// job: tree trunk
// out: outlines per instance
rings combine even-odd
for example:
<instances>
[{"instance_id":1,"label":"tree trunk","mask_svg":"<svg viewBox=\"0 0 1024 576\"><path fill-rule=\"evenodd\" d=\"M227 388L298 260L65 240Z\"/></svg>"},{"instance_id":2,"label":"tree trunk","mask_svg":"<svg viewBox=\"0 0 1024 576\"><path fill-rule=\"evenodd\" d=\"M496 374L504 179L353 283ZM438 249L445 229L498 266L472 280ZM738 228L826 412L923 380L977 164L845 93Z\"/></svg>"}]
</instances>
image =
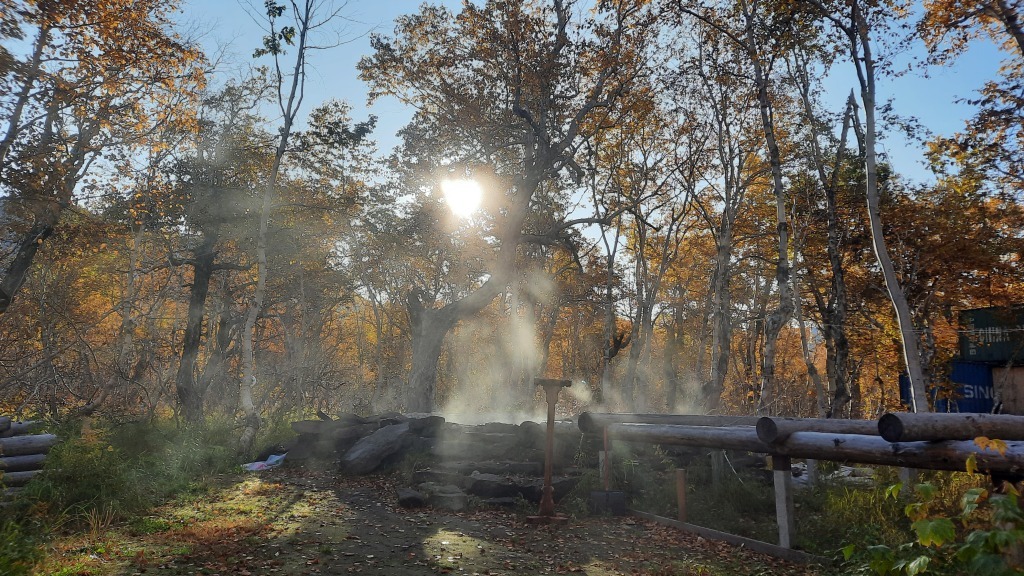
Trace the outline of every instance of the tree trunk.
<instances>
[{"instance_id":1,"label":"tree trunk","mask_svg":"<svg viewBox=\"0 0 1024 576\"><path fill-rule=\"evenodd\" d=\"M728 369L731 340L731 321L730 317L731 297L730 290L732 243L732 227L728 217L723 214L723 221L717 238L718 244L713 281L712 310L712 340L710 380L704 384L703 395L706 408L709 413L715 413L719 408Z\"/></svg>"},{"instance_id":2,"label":"tree trunk","mask_svg":"<svg viewBox=\"0 0 1024 576\"><path fill-rule=\"evenodd\" d=\"M850 400L849 345L845 327L848 319L847 292L842 254L845 232L839 214L837 195L840 174L843 168L847 141L856 104L852 90L843 114L842 125L831 173L827 173L825 157L818 143L819 136L823 136L820 121L814 110L811 97L811 73L808 61L800 50L794 53L797 80L807 125L811 127L813 137L809 139L814 164L824 195L826 206L827 252L830 274L829 296L826 302L817 289L811 287L822 321L821 331L826 347L826 376L834 395L832 401L827 403L825 397L819 398L819 409L825 405L826 412L822 415L831 418L836 417ZM809 267L805 267L808 279L813 279L813 273Z\"/></svg>"},{"instance_id":3,"label":"tree trunk","mask_svg":"<svg viewBox=\"0 0 1024 576\"><path fill-rule=\"evenodd\" d=\"M911 310L897 276L885 242L881 221L879 201L877 162L875 147L876 134L875 105L876 90L875 83L875 63L873 59L866 21L858 4L854 4L854 23L856 34L851 40L860 43L863 58L855 59L858 69L865 115L865 133L866 199L873 249L881 269L886 288L895 311L903 346L903 353L911 385L911 405L914 412L929 412L927 400L927 383L921 360L920 348L914 328Z\"/></svg>"},{"instance_id":4,"label":"tree trunk","mask_svg":"<svg viewBox=\"0 0 1024 576\"><path fill-rule=\"evenodd\" d=\"M5 313L13 301L14 297L24 282L36 254L43 243L53 232L59 218L59 209L46 210L44 217L38 220L28 232L18 246L16 253L0 281L0 314Z\"/></svg>"},{"instance_id":5,"label":"tree trunk","mask_svg":"<svg viewBox=\"0 0 1024 576\"><path fill-rule=\"evenodd\" d=\"M203 398L196 379L198 354L201 346L205 305L214 268L216 237L212 234L208 234L194 251L192 260L193 274L186 325L182 341L182 350L175 383L178 406L186 422L193 425L202 423L204 416Z\"/></svg>"},{"instance_id":6,"label":"tree trunk","mask_svg":"<svg viewBox=\"0 0 1024 576\"><path fill-rule=\"evenodd\" d=\"M434 404L439 360L446 335L455 326L456 318L446 309L423 309L411 314L412 346L412 369L409 379L409 386L406 393L406 411L414 413L427 413L436 409Z\"/></svg>"},{"instance_id":7,"label":"tree trunk","mask_svg":"<svg viewBox=\"0 0 1024 576\"><path fill-rule=\"evenodd\" d=\"M786 206L786 198L781 157L775 131L772 105L768 92L770 80L763 67L759 47L755 44L754 17L746 1L741 2L745 20L745 47L752 64L754 79L763 131L767 149L775 196L778 246L775 280L779 296L779 305L765 319L760 393L757 408L760 415L771 411L776 396L775 367L777 344L782 327L791 319L794 310L793 291L789 259L789 227Z\"/></svg>"}]
</instances>

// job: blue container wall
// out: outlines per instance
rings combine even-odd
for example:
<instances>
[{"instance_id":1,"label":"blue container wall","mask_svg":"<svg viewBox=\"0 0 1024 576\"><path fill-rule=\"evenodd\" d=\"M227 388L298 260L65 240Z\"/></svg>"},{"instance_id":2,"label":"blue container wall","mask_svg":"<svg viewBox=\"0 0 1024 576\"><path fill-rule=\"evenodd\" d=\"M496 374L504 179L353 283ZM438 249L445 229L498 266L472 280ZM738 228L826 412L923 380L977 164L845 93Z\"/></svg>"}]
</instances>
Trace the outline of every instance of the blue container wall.
<instances>
[{"instance_id":1,"label":"blue container wall","mask_svg":"<svg viewBox=\"0 0 1024 576\"><path fill-rule=\"evenodd\" d=\"M950 379L957 384L955 391L957 398L951 400L942 398L934 400L934 408L936 412L986 413L991 413L994 406L994 390L991 367L987 364L958 361L953 361ZM905 374L900 374L899 383L901 401L909 408L910 388L909 380Z\"/></svg>"}]
</instances>

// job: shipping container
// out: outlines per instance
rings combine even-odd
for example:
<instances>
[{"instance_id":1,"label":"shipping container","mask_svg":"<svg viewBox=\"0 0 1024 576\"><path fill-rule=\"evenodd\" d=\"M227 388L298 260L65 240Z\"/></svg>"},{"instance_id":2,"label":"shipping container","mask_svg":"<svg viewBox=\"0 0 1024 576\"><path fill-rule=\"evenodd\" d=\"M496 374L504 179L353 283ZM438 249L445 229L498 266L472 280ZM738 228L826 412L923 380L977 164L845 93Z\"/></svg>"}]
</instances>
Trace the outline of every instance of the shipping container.
<instances>
[{"instance_id":1,"label":"shipping container","mask_svg":"<svg viewBox=\"0 0 1024 576\"><path fill-rule=\"evenodd\" d=\"M959 361L952 361L949 379L953 384L952 388L931 386L929 392L935 412L990 413L994 410L996 396L993 384L993 370L990 364ZM903 373L899 379L901 401L909 407L910 392L909 379Z\"/></svg>"},{"instance_id":2,"label":"shipping container","mask_svg":"<svg viewBox=\"0 0 1024 576\"><path fill-rule=\"evenodd\" d=\"M963 361L986 362L1001 364L1024 364L1024 305L1009 307L999 307L965 310L960 313L961 331L959 337L960 356Z\"/></svg>"}]
</instances>

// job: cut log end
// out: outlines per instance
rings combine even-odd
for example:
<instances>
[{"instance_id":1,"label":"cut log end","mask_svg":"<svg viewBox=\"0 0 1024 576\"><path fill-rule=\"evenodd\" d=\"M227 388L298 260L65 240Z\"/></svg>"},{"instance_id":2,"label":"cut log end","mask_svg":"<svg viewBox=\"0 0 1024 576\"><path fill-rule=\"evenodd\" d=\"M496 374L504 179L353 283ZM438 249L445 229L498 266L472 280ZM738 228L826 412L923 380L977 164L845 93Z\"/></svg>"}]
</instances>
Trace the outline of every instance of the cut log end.
<instances>
[{"instance_id":1,"label":"cut log end","mask_svg":"<svg viewBox=\"0 0 1024 576\"><path fill-rule=\"evenodd\" d=\"M779 440L778 435L778 427L773 419L769 417L762 417L757 421L756 428L757 434L760 440L763 442L771 444Z\"/></svg>"},{"instance_id":2,"label":"cut log end","mask_svg":"<svg viewBox=\"0 0 1024 576\"><path fill-rule=\"evenodd\" d=\"M878 425L879 435L888 442L899 442L903 436L904 428L902 421L898 415L891 413L887 413L879 418Z\"/></svg>"}]
</instances>

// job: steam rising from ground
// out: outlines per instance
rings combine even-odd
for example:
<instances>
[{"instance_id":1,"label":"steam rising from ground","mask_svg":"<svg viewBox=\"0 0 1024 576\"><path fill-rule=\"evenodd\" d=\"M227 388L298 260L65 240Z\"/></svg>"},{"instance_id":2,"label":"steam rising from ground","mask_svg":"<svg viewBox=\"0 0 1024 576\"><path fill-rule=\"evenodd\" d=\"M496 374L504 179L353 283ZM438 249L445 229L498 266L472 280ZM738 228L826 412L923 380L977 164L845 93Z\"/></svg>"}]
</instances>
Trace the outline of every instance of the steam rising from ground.
<instances>
[{"instance_id":1,"label":"steam rising from ground","mask_svg":"<svg viewBox=\"0 0 1024 576\"><path fill-rule=\"evenodd\" d=\"M546 420L546 406L543 394L539 394L533 382L534 377L542 375L544 356L534 303L549 307L558 289L550 277L541 271L533 271L520 281L518 295L507 295L500 302L507 313L488 317L488 311L462 323L450 340L447 362L453 367L454 383L441 411L447 418L465 424L493 421L516 423L526 420L541 421Z\"/></svg>"}]
</instances>

